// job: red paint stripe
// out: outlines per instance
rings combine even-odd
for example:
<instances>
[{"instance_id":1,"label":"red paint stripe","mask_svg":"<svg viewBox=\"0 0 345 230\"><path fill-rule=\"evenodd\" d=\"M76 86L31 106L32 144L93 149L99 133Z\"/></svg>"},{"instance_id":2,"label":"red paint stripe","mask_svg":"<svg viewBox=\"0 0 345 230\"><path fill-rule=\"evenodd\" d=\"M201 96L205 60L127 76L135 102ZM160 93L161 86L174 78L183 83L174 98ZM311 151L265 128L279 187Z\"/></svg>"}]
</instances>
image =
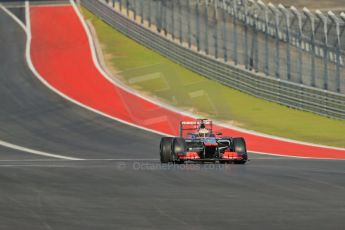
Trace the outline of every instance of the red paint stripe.
<instances>
[{"instance_id":1,"label":"red paint stripe","mask_svg":"<svg viewBox=\"0 0 345 230\"><path fill-rule=\"evenodd\" d=\"M86 105L109 115L126 121L144 127L173 135L178 135L179 120L193 120L193 119L161 107L127 92L111 83L98 71L93 62L91 53L86 33L74 9L70 6L58 7L32 7L30 10L31 14L32 30L31 56L33 63L37 70L45 80L55 88L64 94ZM249 150L285 155L308 157L345 159L345 151L305 145L287 142L268 138L246 133L226 128L214 126L215 130L231 136L245 136Z\"/></svg>"}]
</instances>

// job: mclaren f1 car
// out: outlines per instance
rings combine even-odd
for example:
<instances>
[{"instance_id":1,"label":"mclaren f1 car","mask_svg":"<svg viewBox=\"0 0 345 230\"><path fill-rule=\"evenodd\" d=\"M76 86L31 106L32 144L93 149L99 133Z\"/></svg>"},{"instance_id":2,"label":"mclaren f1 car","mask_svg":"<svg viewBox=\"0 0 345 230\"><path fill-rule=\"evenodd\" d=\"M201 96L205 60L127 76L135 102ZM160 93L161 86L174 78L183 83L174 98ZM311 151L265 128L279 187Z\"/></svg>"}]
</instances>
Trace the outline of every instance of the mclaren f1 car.
<instances>
[{"instance_id":1,"label":"mclaren f1 car","mask_svg":"<svg viewBox=\"0 0 345 230\"><path fill-rule=\"evenodd\" d=\"M180 121L180 137L162 137L160 143L160 159L161 163L183 163L187 161L212 162L227 163L244 164L247 162L248 158L245 139L242 137L233 137L223 136L222 133L213 133L212 121L205 119L199 119L195 121Z\"/></svg>"}]
</instances>

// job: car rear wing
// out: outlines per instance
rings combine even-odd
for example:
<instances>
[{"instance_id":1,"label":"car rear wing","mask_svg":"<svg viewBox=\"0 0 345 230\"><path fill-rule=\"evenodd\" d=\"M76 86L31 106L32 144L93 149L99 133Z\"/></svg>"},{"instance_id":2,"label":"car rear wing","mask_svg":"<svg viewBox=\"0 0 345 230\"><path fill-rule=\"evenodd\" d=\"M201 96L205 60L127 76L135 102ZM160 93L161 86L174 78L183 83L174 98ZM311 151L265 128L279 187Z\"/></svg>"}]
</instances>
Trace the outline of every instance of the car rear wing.
<instances>
[{"instance_id":1,"label":"car rear wing","mask_svg":"<svg viewBox=\"0 0 345 230\"><path fill-rule=\"evenodd\" d=\"M208 129L212 135L212 121L205 119L198 119L195 121L181 121L180 124L180 137L182 137L186 135L186 133L184 132L189 131L196 132L202 124L204 124L206 129Z\"/></svg>"}]
</instances>

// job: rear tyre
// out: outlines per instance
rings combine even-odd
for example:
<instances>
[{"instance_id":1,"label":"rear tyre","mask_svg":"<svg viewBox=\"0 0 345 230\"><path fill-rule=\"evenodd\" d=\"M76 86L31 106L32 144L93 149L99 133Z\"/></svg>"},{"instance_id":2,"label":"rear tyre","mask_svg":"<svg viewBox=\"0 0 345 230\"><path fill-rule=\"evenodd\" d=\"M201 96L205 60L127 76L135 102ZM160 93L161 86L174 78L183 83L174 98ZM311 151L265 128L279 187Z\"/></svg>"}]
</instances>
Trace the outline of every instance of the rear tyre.
<instances>
[{"instance_id":1,"label":"rear tyre","mask_svg":"<svg viewBox=\"0 0 345 230\"><path fill-rule=\"evenodd\" d=\"M175 138L169 137L163 137L161 138L160 147L160 162L163 163L167 163L172 161L172 147L173 139Z\"/></svg>"},{"instance_id":2,"label":"rear tyre","mask_svg":"<svg viewBox=\"0 0 345 230\"><path fill-rule=\"evenodd\" d=\"M178 157L179 154L185 154L186 152L186 144L184 139L182 138L174 138L173 142L172 151L173 151L172 158L173 156L172 161L177 163L181 163L185 162L183 160L179 160Z\"/></svg>"}]
</instances>

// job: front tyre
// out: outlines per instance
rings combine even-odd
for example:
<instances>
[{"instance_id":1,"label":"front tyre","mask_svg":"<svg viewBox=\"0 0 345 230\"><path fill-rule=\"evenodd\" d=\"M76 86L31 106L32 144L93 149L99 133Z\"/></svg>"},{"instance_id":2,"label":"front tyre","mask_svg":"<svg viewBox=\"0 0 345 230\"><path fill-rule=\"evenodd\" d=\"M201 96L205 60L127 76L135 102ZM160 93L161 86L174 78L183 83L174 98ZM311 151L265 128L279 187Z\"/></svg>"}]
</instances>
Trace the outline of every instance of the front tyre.
<instances>
[{"instance_id":1,"label":"front tyre","mask_svg":"<svg viewBox=\"0 0 345 230\"><path fill-rule=\"evenodd\" d=\"M247 161L247 154L246 143L244 139L245 138L239 137L241 138L233 138L233 148L235 152L243 157L242 160L238 160L234 161L234 164L245 164Z\"/></svg>"},{"instance_id":2,"label":"front tyre","mask_svg":"<svg viewBox=\"0 0 345 230\"><path fill-rule=\"evenodd\" d=\"M246 144L244 138L233 138L233 147L234 151L241 154L245 154L247 153Z\"/></svg>"}]
</instances>

